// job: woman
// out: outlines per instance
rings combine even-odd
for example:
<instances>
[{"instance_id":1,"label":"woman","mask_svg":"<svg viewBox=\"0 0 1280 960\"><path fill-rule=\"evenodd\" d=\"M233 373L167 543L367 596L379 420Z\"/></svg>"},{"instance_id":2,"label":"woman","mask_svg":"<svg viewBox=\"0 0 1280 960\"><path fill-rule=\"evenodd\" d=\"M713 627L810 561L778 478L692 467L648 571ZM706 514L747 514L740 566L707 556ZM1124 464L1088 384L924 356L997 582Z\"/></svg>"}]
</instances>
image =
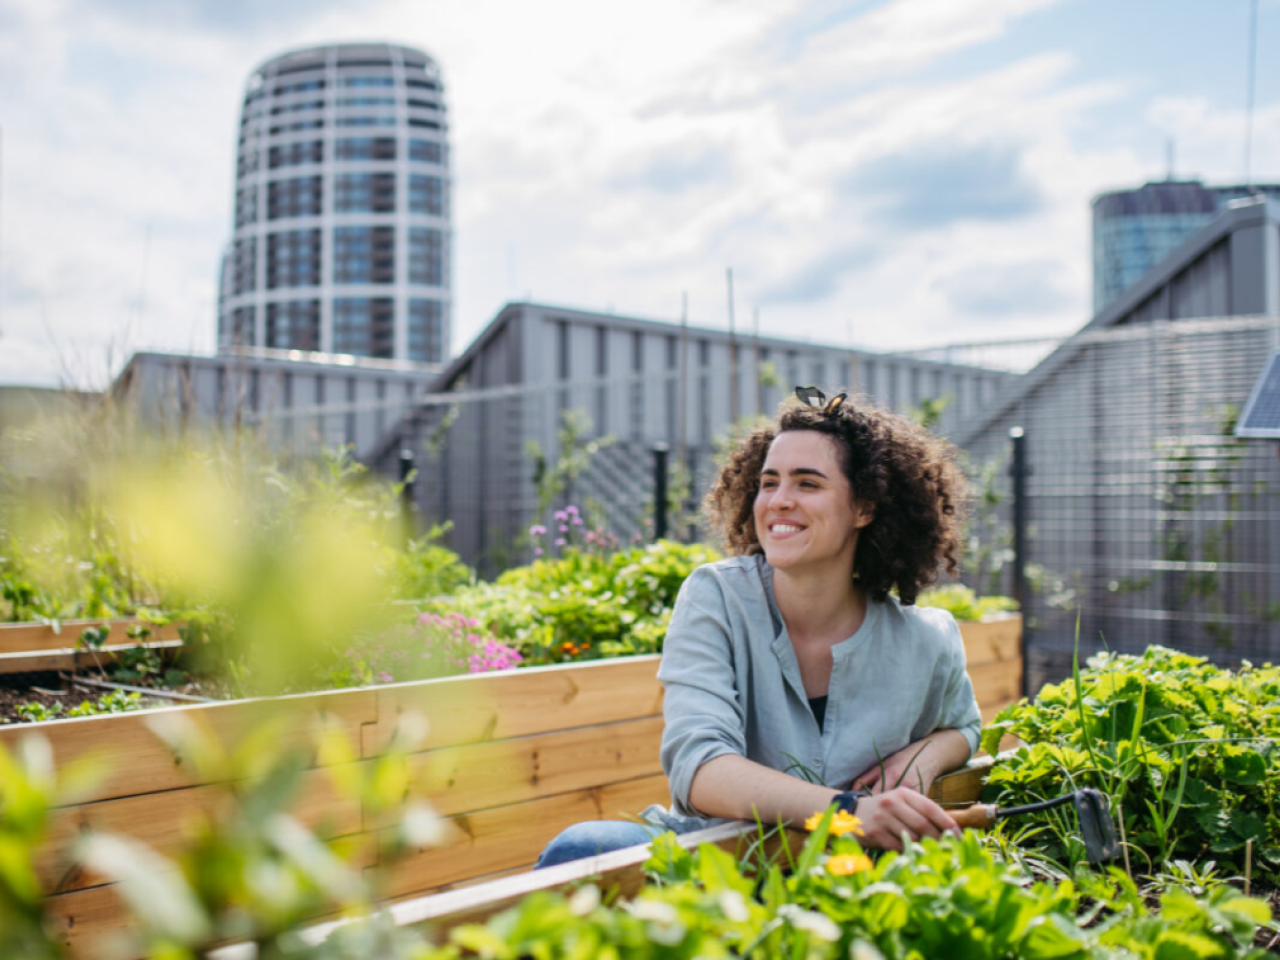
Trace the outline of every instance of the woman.
<instances>
[{"instance_id":1,"label":"woman","mask_svg":"<svg viewBox=\"0 0 1280 960\"><path fill-rule=\"evenodd\" d=\"M658 675L665 687L662 763L670 781L673 808L650 807L642 825L604 821L576 825L555 838L538 863L543 866L647 841L661 828L684 832L733 818L797 824L834 803L861 818L865 845L900 850L903 836L915 839L957 829L953 820L925 795L935 776L964 764L976 746L981 723L955 621L946 612L913 606L920 589L935 580L942 566L955 573L965 484L949 446L909 421L839 395L829 403L815 388L801 388L772 424L750 433L727 460L706 499L707 514L735 557L697 569L683 585L674 610Z\"/></svg>"}]
</instances>

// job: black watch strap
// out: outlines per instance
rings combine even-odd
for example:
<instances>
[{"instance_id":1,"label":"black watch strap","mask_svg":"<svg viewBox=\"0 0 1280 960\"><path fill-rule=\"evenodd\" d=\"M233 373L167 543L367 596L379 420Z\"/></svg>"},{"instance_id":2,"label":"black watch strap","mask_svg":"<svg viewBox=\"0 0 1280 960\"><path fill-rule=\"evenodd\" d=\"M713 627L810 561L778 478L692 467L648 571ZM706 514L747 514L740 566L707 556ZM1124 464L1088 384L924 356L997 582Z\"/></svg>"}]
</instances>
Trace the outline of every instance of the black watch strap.
<instances>
[{"instance_id":1,"label":"black watch strap","mask_svg":"<svg viewBox=\"0 0 1280 960\"><path fill-rule=\"evenodd\" d=\"M856 809L860 799L871 794L868 790L856 790L844 791L836 794L832 801L836 805L839 810L852 814L856 813Z\"/></svg>"}]
</instances>

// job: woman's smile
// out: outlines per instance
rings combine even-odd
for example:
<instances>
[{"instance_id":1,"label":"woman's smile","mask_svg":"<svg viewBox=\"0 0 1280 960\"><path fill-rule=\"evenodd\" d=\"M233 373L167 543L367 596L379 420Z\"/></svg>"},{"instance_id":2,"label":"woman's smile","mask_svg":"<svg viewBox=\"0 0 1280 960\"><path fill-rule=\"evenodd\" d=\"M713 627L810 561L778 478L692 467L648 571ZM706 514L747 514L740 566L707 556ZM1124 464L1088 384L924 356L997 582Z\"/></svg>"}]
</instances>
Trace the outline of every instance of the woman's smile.
<instances>
[{"instance_id":1,"label":"woman's smile","mask_svg":"<svg viewBox=\"0 0 1280 960\"><path fill-rule=\"evenodd\" d=\"M784 431L773 440L765 460L753 512L758 537L770 564L777 568L820 563L826 565L837 564L851 572L858 530L870 521L870 513L855 502L833 440L814 430Z\"/></svg>"}]
</instances>

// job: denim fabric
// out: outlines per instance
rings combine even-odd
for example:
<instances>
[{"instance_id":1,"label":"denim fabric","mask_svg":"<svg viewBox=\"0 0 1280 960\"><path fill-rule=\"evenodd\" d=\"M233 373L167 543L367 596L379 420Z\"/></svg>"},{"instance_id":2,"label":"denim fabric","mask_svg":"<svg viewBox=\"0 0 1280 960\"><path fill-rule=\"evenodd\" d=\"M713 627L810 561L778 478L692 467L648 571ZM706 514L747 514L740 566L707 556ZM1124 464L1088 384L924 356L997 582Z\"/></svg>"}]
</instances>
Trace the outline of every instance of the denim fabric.
<instances>
[{"instance_id":1,"label":"denim fabric","mask_svg":"<svg viewBox=\"0 0 1280 960\"><path fill-rule=\"evenodd\" d=\"M600 820L577 823L564 830L546 846L535 865L536 869L610 852L631 846L648 843L665 830L637 822Z\"/></svg>"}]
</instances>

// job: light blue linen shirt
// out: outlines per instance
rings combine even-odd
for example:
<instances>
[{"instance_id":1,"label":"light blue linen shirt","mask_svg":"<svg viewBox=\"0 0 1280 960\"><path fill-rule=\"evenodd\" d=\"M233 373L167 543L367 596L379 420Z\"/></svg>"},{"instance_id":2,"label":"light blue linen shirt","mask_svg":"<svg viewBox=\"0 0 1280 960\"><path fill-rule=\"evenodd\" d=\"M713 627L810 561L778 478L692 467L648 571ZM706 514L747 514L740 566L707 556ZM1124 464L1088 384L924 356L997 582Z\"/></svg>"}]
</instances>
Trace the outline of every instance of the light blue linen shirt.
<instances>
[{"instance_id":1,"label":"light blue linen shirt","mask_svg":"<svg viewBox=\"0 0 1280 960\"><path fill-rule=\"evenodd\" d=\"M707 761L726 754L742 756L772 768L841 789L883 759L936 730L954 727L976 750L982 721L965 665L963 642L953 617L943 610L901 605L896 598L870 602L864 623L853 636L835 645L824 726L821 731L809 705L795 653L773 595L773 571L762 555L728 559L696 569L683 585L675 605L658 674L665 690L661 761L669 779L673 808L650 807L644 818L678 830L721 821L704 819L688 800L694 773Z\"/></svg>"}]
</instances>

